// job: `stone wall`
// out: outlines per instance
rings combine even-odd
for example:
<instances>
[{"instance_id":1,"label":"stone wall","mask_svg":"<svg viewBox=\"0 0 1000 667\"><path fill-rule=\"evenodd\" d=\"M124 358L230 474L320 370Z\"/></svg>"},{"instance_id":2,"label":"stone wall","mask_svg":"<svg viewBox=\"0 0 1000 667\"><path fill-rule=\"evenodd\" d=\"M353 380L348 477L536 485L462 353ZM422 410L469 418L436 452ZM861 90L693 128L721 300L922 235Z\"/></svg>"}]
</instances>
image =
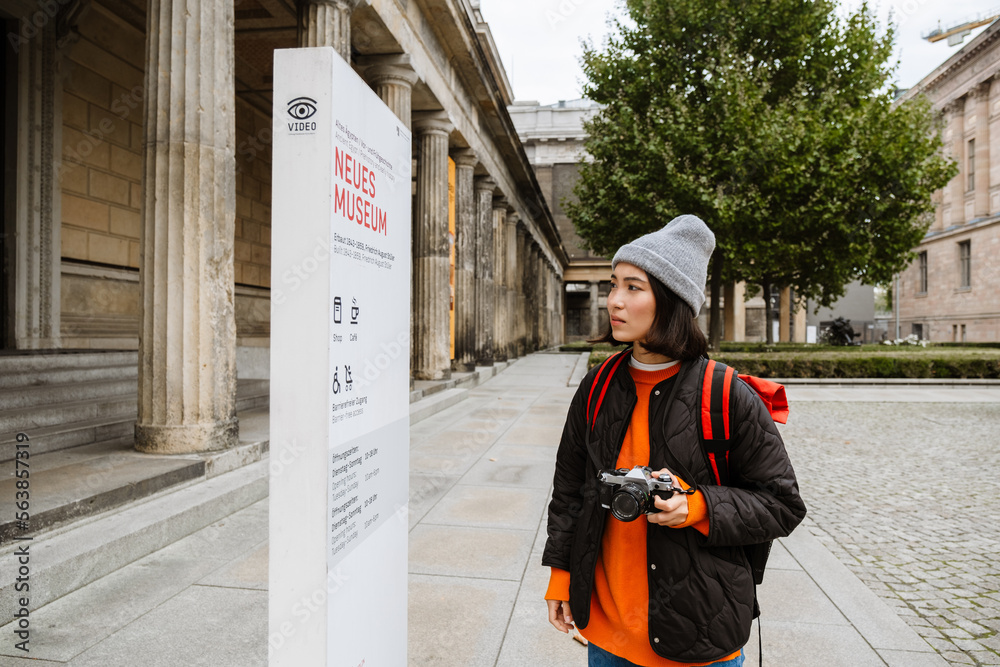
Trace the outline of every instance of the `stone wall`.
<instances>
[{"instance_id":1,"label":"stone wall","mask_svg":"<svg viewBox=\"0 0 1000 667\"><path fill-rule=\"evenodd\" d=\"M136 269L139 265L139 244L142 160L141 131L143 85L144 35L128 24L119 20L99 3L94 3L79 24L79 38L66 48L63 61L62 194L62 257L70 259Z\"/></svg>"},{"instance_id":2,"label":"stone wall","mask_svg":"<svg viewBox=\"0 0 1000 667\"><path fill-rule=\"evenodd\" d=\"M989 223L928 238L917 250L927 253L927 292L920 293L919 261L915 261L901 274L899 286L900 304L900 332L903 337L913 332L913 324L920 325L923 337L935 341L961 341L964 326L966 342L1000 341L1000 264L995 260L1000 253L1000 219ZM971 259L971 286L964 289L960 284L959 242L970 241Z\"/></svg>"},{"instance_id":3,"label":"stone wall","mask_svg":"<svg viewBox=\"0 0 1000 667\"><path fill-rule=\"evenodd\" d=\"M64 348L134 349L138 347L140 296L138 286L142 160L142 122L145 34L95 1L78 24L79 36L64 47L62 67L62 218L61 335ZM239 346L265 349L269 342L271 155L271 124L269 115L238 97L236 101L236 226L234 250L235 305Z\"/></svg>"},{"instance_id":4,"label":"stone wall","mask_svg":"<svg viewBox=\"0 0 1000 667\"><path fill-rule=\"evenodd\" d=\"M235 282L239 285L270 287L271 223L271 118L237 97L236 112L236 225L234 253L235 257Z\"/></svg>"}]
</instances>

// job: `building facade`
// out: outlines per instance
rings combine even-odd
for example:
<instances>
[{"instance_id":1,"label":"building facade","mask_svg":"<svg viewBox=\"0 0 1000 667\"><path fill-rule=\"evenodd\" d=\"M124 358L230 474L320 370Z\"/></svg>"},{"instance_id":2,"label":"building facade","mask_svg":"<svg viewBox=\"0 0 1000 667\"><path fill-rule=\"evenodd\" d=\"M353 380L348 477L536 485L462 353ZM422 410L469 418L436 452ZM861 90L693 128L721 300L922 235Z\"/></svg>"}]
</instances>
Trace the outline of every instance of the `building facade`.
<instances>
[{"instance_id":1,"label":"building facade","mask_svg":"<svg viewBox=\"0 0 1000 667\"><path fill-rule=\"evenodd\" d=\"M959 173L947 186L934 194L934 220L920 245L915 250L918 256L899 277L896 293L900 336L915 334L930 341L980 342L1000 340L1000 263L995 260L1000 247L1000 60L1000 24L994 23L901 97L902 101L924 94L942 118L944 152L957 162Z\"/></svg>"},{"instance_id":2,"label":"building facade","mask_svg":"<svg viewBox=\"0 0 1000 667\"><path fill-rule=\"evenodd\" d=\"M589 159L583 146L587 135L582 124L600 108L595 102L584 99L541 105L535 101L517 101L508 109L564 243L569 261L564 277L563 293L565 320L564 336L567 342L586 340L595 336L608 324L606 301L610 286L611 260L592 254L579 236L565 209L567 203L575 200L574 189L579 179L580 165Z\"/></svg>"},{"instance_id":3,"label":"building facade","mask_svg":"<svg viewBox=\"0 0 1000 667\"><path fill-rule=\"evenodd\" d=\"M160 452L204 451L234 444L237 430L233 398L236 377L267 377L271 294L297 276L272 277L270 262L273 51L298 46L332 46L414 132L412 378L434 379L559 343L562 336L562 278L569 261L558 230L507 110L512 94L487 24L471 0L241 0L231 3L208 0L13 0L0 4L6 36L3 54L4 161L0 346L8 352L129 349L139 351L138 448Z\"/></svg>"}]
</instances>

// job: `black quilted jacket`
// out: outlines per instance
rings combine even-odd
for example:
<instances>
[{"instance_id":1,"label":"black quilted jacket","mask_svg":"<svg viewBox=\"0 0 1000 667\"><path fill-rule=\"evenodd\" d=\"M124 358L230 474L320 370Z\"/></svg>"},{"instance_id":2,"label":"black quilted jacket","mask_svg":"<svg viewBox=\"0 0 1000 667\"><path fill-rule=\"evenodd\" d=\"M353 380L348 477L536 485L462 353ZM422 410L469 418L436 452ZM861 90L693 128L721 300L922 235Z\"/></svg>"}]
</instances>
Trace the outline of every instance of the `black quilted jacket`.
<instances>
[{"instance_id":1,"label":"black quilted jacket","mask_svg":"<svg viewBox=\"0 0 1000 667\"><path fill-rule=\"evenodd\" d=\"M648 524L647 549L649 594L649 640L655 653L677 662L707 662L720 659L740 649L748 641L755 604L753 579L742 547L788 535L807 513L784 444L764 404L749 386L737 380L731 400L731 433L729 463L732 486L717 487L698 434L696 419L700 409L699 361L683 362L678 375L653 389L650 399L650 466L654 469L667 468L703 492L707 507L710 529L707 537L692 528L678 529ZM570 606L575 623L583 629L588 625L595 566L607 515L598 500L597 459L602 468L614 468L636 402L635 387L625 362L620 365L610 383L593 430L586 425L587 398L598 371L595 367L581 384L570 407L558 451L543 564L570 571Z\"/></svg>"}]
</instances>

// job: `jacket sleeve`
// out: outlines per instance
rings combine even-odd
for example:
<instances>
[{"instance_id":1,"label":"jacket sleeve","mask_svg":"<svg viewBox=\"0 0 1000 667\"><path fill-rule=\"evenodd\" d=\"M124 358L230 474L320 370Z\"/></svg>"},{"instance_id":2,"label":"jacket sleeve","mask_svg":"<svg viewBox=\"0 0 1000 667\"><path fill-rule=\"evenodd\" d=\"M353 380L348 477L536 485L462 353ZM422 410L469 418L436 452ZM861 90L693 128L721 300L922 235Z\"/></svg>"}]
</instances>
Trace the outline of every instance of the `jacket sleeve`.
<instances>
[{"instance_id":1,"label":"jacket sleeve","mask_svg":"<svg viewBox=\"0 0 1000 667\"><path fill-rule=\"evenodd\" d=\"M570 405L557 453L552 496L548 509L547 538L542 561L543 565L570 571L570 556L575 528L583 507L583 490L588 463L588 454L586 448L586 406L588 394L596 373L595 368L581 383Z\"/></svg>"},{"instance_id":2,"label":"jacket sleeve","mask_svg":"<svg viewBox=\"0 0 1000 667\"><path fill-rule=\"evenodd\" d=\"M805 517L806 508L800 496L795 474L780 435L763 402L743 381L739 380L734 385L730 416L735 422L735 435L729 454L729 467L732 486L705 485L700 487L705 496L709 520L709 532L706 539L707 546L732 546L759 543L788 535Z\"/></svg>"}]
</instances>

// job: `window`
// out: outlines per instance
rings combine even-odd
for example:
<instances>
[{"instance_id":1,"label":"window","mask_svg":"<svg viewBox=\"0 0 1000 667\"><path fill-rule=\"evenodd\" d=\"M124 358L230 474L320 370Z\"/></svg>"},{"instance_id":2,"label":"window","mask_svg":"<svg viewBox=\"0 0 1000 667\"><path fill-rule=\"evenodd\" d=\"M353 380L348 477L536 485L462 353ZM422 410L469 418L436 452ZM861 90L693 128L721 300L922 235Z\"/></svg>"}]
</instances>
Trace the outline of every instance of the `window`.
<instances>
[{"instance_id":1,"label":"window","mask_svg":"<svg viewBox=\"0 0 1000 667\"><path fill-rule=\"evenodd\" d=\"M971 287L971 241L967 241L959 242L959 258L960 288L967 288Z\"/></svg>"},{"instance_id":2,"label":"window","mask_svg":"<svg viewBox=\"0 0 1000 667\"><path fill-rule=\"evenodd\" d=\"M923 333L923 323L913 323L911 326L911 334L917 336L917 338L922 340L924 338Z\"/></svg>"},{"instance_id":3,"label":"window","mask_svg":"<svg viewBox=\"0 0 1000 667\"><path fill-rule=\"evenodd\" d=\"M919 271L918 282L918 294L926 294L928 289L928 265L927 252L925 251L918 254L918 267Z\"/></svg>"},{"instance_id":4,"label":"window","mask_svg":"<svg viewBox=\"0 0 1000 667\"><path fill-rule=\"evenodd\" d=\"M967 342L966 324L962 324L960 328L961 334L961 342L963 343Z\"/></svg>"},{"instance_id":5,"label":"window","mask_svg":"<svg viewBox=\"0 0 1000 667\"><path fill-rule=\"evenodd\" d=\"M958 334L958 325L954 324L952 328L952 340L953 342L957 342L959 341Z\"/></svg>"},{"instance_id":6,"label":"window","mask_svg":"<svg viewBox=\"0 0 1000 667\"><path fill-rule=\"evenodd\" d=\"M971 139L968 143L967 163L968 167L967 172L967 177L968 181L967 186L967 191L972 191L975 187L975 139Z\"/></svg>"}]
</instances>

